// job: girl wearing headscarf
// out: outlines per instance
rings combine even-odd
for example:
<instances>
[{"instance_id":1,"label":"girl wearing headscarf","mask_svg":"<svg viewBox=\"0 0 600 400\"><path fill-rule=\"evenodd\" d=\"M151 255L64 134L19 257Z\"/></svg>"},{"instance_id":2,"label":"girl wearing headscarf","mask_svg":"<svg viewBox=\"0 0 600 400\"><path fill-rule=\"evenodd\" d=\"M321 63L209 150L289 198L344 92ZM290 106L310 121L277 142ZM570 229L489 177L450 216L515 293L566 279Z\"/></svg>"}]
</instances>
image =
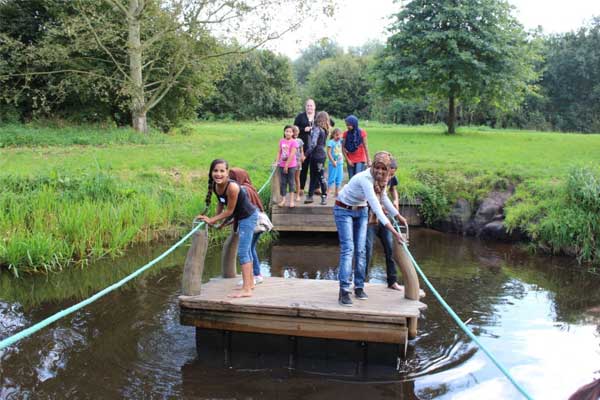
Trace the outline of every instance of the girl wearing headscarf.
<instances>
[{"instance_id":1,"label":"girl wearing headscarf","mask_svg":"<svg viewBox=\"0 0 600 400\"><path fill-rule=\"evenodd\" d=\"M371 168L356 174L340 192L336 200L334 208L334 217L338 233L340 245L340 254L338 270L338 276L340 287L338 302L344 306L352 306L350 295L353 259L354 257L354 294L357 299L366 300L368 297L364 290L364 286L366 266L366 244L368 213L369 207L377 218L391 233L397 241L403 243L404 239L400 232L396 231L383 210L382 205L390 216L397 219L401 224L406 224L406 219L401 216L390 200L386 192L386 188L392 158L389 152L378 152L375 156Z\"/></svg>"},{"instance_id":2,"label":"girl wearing headscarf","mask_svg":"<svg viewBox=\"0 0 600 400\"><path fill-rule=\"evenodd\" d=\"M351 115L345 118L347 129L343 134L342 150L347 162L348 177L350 179L356 174L366 169L370 164L367 142L367 133L364 129L360 129L357 116Z\"/></svg>"}]
</instances>

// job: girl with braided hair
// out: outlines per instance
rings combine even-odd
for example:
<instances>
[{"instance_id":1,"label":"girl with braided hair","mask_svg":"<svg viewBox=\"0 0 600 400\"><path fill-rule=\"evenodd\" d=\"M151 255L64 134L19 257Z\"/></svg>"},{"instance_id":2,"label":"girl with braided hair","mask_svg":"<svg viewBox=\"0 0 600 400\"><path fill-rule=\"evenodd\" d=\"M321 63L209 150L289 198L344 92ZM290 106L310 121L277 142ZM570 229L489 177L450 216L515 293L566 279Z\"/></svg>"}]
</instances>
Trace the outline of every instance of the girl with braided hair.
<instances>
[{"instance_id":1,"label":"girl with braided hair","mask_svg":"<svg viewBox=\"0 0 600 400\"><path fill-rule=\"evenodd\" d=\"M203 213L197 217L208 225L215 225L218 221L227 220L233 217L234 227L239 234L238 257L242 272L243 284L240 292L228 295L231 297L250 297L254 288L252 247L254 230L257 223L258 215L257 208L252 204L246 191L242 186L233 180L229 179L229 166L226 160L216 159L211 162L209 171L208 190L205 203L206 207ZM205 215L210 205L213 192L218 200L216 215L212 218Z\"/></svg>"},{"instance_id":2,"label":"girl with braided hair","mask_svg":"<svg viewBox=\"0 0 600 400\"><path fill-rule=\"evenodd\" d=\"M406 224L406 220L393 205L386 193L386 188L392 158L389 152L378 152L375 156L370 169L360 172L353 176L337 197L333 211L340 244L340 254L338 270L338 278L340 283L339 304L345 306L352 306L352 301L349 296L352 277L352 266L354 257L354 290L355 298L365 301L368 297L364 290L364 286L366 267L366 244L368 213L369 206L381 224L393 235L398 242L403 242L404 239L400 232L396 231L383 210L382 204L390 216L399 220L402 224Z\"/></svg>"}]
</instances>

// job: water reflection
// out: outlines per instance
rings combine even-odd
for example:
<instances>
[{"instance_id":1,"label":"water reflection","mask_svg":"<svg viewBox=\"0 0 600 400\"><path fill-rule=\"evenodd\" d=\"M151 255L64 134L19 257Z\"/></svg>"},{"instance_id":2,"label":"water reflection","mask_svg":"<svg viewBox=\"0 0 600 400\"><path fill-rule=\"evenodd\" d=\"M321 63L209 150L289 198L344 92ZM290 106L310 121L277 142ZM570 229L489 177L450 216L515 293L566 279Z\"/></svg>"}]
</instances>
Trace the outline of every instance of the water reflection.
<instances>
[{"instance_id":1,"label":"water reflection","mask_svg":"<svg viewBox=\"0 0 600 400\"><path fill-rule=\"evenodd\" d=\"M197 355L194 328L179 326L177 302L185 247L131 284L0 353L0 398L246 398L321 399L334 397L386 399L477 398L494 399L521 398L516 391L474 344L462 333L429 294L424 300L429 306L419 324L419 337L410 344L408 357L398 365L375 363L360 371L355 361L336 357L299 357L291 370L287 358L239 351L226 363L222 352ZM535 398L562 399L600 375L600 278L574 267L569 260L556 257L536 257L508 245L491 244L424 230L411 231L411 251L439 291L479 337ZM140 248L121 260L112 260L77 271L18 281L0 273L0 339L5 337L64 308L119 279L160 253L164 248ZM260 250L264 275L335 280L338 252L336 236L292 237ZM385 268L381 250L377 246L370 281L385 282ZM219 248L210 252L204 278L220 275ZM254 346L260 351L277 344L265 337ZM323 352L323 346L302 349L305 354Z\"/></svg>"}]
</instances>

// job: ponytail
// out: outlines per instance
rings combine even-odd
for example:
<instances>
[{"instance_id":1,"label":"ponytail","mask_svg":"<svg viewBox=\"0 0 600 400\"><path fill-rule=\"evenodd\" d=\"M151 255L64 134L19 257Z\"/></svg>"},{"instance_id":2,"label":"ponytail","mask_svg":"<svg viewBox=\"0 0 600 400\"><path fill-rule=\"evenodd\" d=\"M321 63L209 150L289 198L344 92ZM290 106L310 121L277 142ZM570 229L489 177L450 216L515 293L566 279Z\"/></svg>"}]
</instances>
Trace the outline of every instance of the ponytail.
<instances>
[{"instance_id":1,"label":"ponytail","mask_svg":"<svg viewBox=\"0 0 600 400\"><path fill-rule=\"evenodd\" d=\"M206 214L207 213L211 203L212 194L214 190L214 182L210 173L209 173L207 194L205 198L205 208L202 214Z\"/></svg>"}]
</instances>

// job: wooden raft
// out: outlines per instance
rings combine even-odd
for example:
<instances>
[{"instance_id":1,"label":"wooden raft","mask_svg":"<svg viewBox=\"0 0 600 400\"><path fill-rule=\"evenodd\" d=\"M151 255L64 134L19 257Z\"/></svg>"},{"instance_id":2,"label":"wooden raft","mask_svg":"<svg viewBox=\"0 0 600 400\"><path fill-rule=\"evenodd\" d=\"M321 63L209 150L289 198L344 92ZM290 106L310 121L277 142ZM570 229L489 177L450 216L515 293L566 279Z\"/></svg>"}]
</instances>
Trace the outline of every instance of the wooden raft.
<instances>
[{"instance_id":1,"label":"wooden raft","mask_svg":"<svg viewBox=\"0 0 600 400\"><path fill-rule=\"evenodd\" d=\"M275 173L273 177L271 198L273 203L271 209L271 218L275 231L286 232L336 232L337 230L333 215L333 209L335 202L335 196L331 195L327 199L327 205L320 205L321 198L320 195L313 195L314 202L309 204L304 204L305 197L301 198L294 208L287 207L288 201L285 207L280 207L277 205L281 199L279 191L279 174ZM414 226L422 225L422 219L419 212L420 200L410 201L407 199L402 199L400 206L400 212L408 221L409 225Z\"/></svg>"},{"instance_id":2,"label":"wooden raft","mask_svg":"<svg viewBox=\"0 0 600 400\"><path fill-rule=\"evenodd\" d=\"M223 278L213 279L202 285L201 295L179 297L181 323L199 328L241 332L247 332L282 335L399 344L405 343L416 335L416 322L426 305L417 300L409 300L404 297L404 292L391 290L384 284L364 284L370 299L363 301L354 299L354 307L344 307L337 303L338 282L330 280L292 279L270 277L255 288L253 298L231 299L226 296L233 291L240 278L227 279Z\"/></svg>"}]
</instances>

